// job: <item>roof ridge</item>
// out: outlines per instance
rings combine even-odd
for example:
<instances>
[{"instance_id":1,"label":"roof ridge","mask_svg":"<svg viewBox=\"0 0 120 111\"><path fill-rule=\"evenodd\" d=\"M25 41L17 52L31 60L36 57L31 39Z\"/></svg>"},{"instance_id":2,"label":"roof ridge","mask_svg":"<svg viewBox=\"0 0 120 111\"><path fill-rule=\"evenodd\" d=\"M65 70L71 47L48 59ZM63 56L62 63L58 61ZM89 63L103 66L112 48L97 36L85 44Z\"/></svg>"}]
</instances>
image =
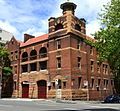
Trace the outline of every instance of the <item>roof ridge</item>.
<instances>
[{"instance_id":1,"label":"roof ridge","mask_svg":"<svg viewBox=\"0 0 120 111\"><path fill-rule=\"evenodd\" d=\"M28 40L25 42L21 42L20 47L22 47L30 45L44 40L48 39L48 34L42 34L44 35L37 36L34 38L32 38Z\"/></svg>"}]
</instances>

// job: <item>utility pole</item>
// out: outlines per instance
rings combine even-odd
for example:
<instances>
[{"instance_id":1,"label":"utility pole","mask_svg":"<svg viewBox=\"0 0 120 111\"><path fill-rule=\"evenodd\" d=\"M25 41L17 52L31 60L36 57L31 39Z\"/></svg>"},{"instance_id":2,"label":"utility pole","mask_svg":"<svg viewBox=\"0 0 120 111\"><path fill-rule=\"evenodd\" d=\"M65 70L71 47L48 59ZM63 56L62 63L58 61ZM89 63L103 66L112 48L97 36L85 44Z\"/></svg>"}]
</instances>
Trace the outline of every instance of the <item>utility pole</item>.
<instances>
[{"instance_id":1,"label":"utility pole","mask_svg":"<svg viewBox=\"0 0 120 111\"><path fill-rule=\"evenodd\" d=\"M2 67L0 65L0 100L1 98L2 86Z\"/></svg>"}]
</instances>

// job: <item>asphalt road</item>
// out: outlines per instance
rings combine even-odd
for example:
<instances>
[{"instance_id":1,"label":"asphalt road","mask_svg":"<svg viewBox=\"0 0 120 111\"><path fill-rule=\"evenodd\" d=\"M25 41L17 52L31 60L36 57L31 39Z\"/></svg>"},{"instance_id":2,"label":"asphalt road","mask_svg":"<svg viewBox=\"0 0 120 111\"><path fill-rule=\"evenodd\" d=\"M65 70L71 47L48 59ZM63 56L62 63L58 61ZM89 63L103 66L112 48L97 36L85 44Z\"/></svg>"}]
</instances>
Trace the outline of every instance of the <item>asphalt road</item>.
<instances>
[{"instance_id":1,"label":"asphalt road","mask_svg":"<svg viewBox=\"0 0 120 111\"><path fill-rule=\"evenodd\" d=\"M120 111L120 104L102 104L98 102L94 102L78 101L57 101L57 102L54 100L23 100L25 99L18 100L14 100L10 99L10 100L1 99L0 102L0 111Z\"/></svg>"}]
</instances>

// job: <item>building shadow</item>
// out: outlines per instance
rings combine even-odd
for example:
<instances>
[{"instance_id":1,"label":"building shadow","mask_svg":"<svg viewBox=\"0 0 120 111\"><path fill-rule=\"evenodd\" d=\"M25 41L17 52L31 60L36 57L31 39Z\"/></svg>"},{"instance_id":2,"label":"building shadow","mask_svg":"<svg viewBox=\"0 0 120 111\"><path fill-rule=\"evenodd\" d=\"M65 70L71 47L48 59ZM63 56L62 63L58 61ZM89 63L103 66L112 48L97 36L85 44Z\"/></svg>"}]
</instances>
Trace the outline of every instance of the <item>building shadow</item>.
<instances>
[{"instance_id":1,"label":"building shadow","mask_svg":"<svg viewBox=\"0 0 120 111\"><path fill-rule=\"evenodd\" d=\"M10 77L9 75L7 82L4 82L3 80L2 89L2 95L1 93L2 98L11 98L12 97L13 89L13 75L11 75Z\"/></svg>"}]
</instances>

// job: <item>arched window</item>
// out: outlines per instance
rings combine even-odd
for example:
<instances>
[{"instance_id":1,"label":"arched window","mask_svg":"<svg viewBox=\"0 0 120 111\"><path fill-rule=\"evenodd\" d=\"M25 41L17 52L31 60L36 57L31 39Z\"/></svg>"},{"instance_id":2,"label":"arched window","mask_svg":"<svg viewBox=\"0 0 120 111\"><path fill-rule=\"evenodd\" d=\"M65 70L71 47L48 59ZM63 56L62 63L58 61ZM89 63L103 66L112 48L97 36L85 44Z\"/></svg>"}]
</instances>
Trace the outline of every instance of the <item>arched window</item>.
<instances>
[{"instance_id":1,"label":"arched window","mask_svg":"<svg viewBox=\"0 0 120 111\"><path fill-rule=\"evenodd\" d=\"M81 26L78 24L76 24L75 27L76 30L81 31Z\"/></svg>"},{"instance_id":2,"label":"arched window","mask_svg":"<svg viewBox=\"0 0 120 111\"><path fill-rule=\"evenodd\" d=\"M30 53L30 60L32 60L37 59L37 51L36 50L32 50Z\"/></svg>"},{"instance_id":3,"label":"arched window","mask_svg":"<svg viewBox=\"0 0 120 111\"><path fill-rule=\"evenodd\" d=\"M26 52L25 51L22 55L22 62L28 61L28 53Z\"/></svg>"},{"instance_id":4,"label":"arched window","mask_svg":"<svg viewBox=\"0 0 120 111\"><path fill-rule=\"evenodd\" d=\"M40 56L38 57L42 58L47 57L47 49L44 47L42 47L39 52L39 53Z\"/></svg>"},{"instance_id":5,"label":"arched window","mask_svg":"<svg viewBox=\"0 0 120 111\"><path fill-rule=\"evenodd\" d=\"M55 31L62 29L63 29L63 25L60 23L55 26Z\"/></svg>"}]
</instances>

